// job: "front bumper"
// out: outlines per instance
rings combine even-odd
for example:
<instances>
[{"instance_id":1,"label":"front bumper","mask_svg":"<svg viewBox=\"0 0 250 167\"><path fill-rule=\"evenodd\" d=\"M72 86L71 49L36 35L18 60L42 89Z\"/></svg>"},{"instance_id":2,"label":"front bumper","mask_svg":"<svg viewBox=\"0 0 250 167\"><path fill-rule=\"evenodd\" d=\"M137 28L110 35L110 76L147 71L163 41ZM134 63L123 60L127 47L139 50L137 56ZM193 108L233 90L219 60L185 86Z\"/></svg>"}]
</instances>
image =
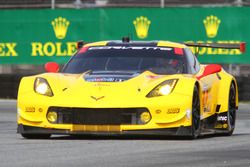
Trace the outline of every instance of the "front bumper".
<instances>
[{"instance_id":1,"label":"front bumper","mask_svg":"<svg viewBox=\"0 0 250 167\"><path fill-rule=\"evenodd\" d=\"M21 125L23 124L18 124L17 131L17 133L24 134L50 134L69 135L77 134L82 135L148 135L167 136L190 136L191 134L191 126L186 127L182 126L177 128L169 128L153 129L135 130L115 131L73 131L65 129L45 128L31 126Z\"/></svg>"},{"instance_id":2,"label":"front bumper","mask_svg":"<svg viewBox=\"0 0 250 167\"><path fill-rule=\"evenodd\" d=\"M153 134L176 135L182 134L183 128L178 127L187 127L191 126L191 110L192 98L189 96L181 94L171 94L165 97L145 98L135 98L135 100L123 99L110 100L104 99L101 101L85 101L80 98L68 101L64 99L54 97L50 99L43 96L36 96L36 98L29 98L26 96L18 100L18 104L17 123L21 126L28 127L19 129L19 133L35 133L41 129L45 129L46 133L57 134L85 134L94 133L101 134L99 133L110 134ZM148 123L142 124L139 120L140 114L146 110L151 114L151 119ZM51 123L47 118L47 114L50 110L58 113L58 118L57 122ZM184 135L191 134L186 129Z\"/></svg>"}]
</instances>

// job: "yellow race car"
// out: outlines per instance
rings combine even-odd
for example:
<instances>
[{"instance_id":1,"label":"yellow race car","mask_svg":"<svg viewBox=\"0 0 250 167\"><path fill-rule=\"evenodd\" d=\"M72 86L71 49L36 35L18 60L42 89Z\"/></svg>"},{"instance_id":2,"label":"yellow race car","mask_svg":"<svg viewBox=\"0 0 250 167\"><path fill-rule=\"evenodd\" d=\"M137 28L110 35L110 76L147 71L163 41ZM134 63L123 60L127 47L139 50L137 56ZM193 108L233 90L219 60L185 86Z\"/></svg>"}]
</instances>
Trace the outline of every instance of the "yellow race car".
<instances>
[{"instance_id":1,"label":"yellow race car","mask_svg":"<svg viewBox=\"0 0 250 167\"><path fill-rule=\"evenodd\" d=\"M234 77L223 70L221 66L215 64L201 65L188 46L201 47L219 47L244 50L244 45L230 46L194 44L183 44L166 41L130 41L127 37L120 41L107 41L85 44L79 43L78 51L69 61L59 73L59 64L51 62L45 65L47 73L22 78L19 87L17 105L17 131L25 138L47 138L54 134L111 134L185 136L196 139L199 135L220 133L226 135L231 135L235 127L236 111L238 107L238 92L237 83Z\"/></svg>"}]
</instances>

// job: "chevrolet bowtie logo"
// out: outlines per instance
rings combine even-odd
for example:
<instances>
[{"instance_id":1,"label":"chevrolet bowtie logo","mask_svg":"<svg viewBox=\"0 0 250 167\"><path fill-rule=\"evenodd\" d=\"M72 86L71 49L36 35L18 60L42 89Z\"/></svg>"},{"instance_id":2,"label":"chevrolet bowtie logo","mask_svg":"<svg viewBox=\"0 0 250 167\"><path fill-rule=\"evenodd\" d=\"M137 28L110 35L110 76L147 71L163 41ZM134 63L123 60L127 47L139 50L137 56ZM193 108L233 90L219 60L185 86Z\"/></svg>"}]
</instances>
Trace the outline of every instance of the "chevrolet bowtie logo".
<instances>
[{"instance_id":1,"label":"chevrolet bowtie logo","mask_svg":"<svg viewBox=\"0 0 250 167\"><path fill-rule=\"evenodd\" d=\"M96 101L97 101L104 98L105 96L96 97L92 96L89 96Z\"/></svg>"}]
</instances>

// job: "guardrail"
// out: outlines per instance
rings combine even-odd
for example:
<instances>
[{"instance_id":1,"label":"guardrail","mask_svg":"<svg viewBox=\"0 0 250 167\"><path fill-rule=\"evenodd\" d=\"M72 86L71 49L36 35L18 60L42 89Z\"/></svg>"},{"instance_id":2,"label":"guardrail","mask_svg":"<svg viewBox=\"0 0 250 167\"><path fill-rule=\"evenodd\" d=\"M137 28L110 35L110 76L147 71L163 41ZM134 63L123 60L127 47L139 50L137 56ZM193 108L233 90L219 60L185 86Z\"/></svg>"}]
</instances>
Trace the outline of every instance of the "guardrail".
<instances>
[{"instance_id":1,"label":"guardrail","mask_svg":"<svg viewBox=\"0 0 250 167\"><path fill-rule=\"evenodd\" d=\"M236 77L238 85L239 96L239 100L242 101L250 101L250 78L248 77Z\"/></svg>"},{"instance_id":2,"label":"guardrail","mask_svg":"<svg viewBox=\"0 0 250 167\"><path fill-rule=\"evenodd\" d=\"M193 6L210 5L217 6L239 6L248 5L250 4L249 0L184 0L139 0L141 1L135 0L21 0L23 1L17 0L1 0L0 3L0 8L10 9L13 8L53 8L51 9L58 8L74 8L78 9L81 8L110 7L160 7L162 8L172 6Z\"/></svg>"},{"instance_id":3,"label":"guardrail","mask_svg":"<svg viewBox=\"0 0 250 167\"><path fill-rule=\"evenodd\" d=\"M21 78L26 75L16 74L0 74L0 98L4 98L15 99L17 98L18 88ZM250 78L248 77L236 77L237 79L239 91L239 100L242 101L250 101Z\"/></svg>"},{"instance_id":4,"label":"guardrail","mask_svg":"<svg viewBox=\"0 0 250 167\"><path fill-rule=\"evenodd\" d=\"M1 74L0 77L0 98L6 98L13 99L17 98L17 95L19 83L21 79L23 76L24 75L10 74Z\"/></svg>"}]
</instances>

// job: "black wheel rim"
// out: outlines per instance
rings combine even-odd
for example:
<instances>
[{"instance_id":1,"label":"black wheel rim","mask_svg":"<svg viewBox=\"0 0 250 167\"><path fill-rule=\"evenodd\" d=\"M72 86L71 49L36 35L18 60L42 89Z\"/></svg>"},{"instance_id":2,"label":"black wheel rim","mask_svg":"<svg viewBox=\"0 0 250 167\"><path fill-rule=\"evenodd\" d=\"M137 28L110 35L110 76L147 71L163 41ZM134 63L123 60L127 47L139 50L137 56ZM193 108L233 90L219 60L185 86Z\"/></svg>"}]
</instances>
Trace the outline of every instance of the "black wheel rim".
<instances>
[{"instance_id":1,"label":"black wheel rim","mask_svg":"<svg viewBox=\"0 0 250 167\"><path fill-rule=\"evenodd\" d=\"M228 119L229 129L230 129L234 128L235 124L236 112L236 99L235 88L233 84L232 84L230 88L229 101L229 106Z\"/></svg>"}]
</instances>

